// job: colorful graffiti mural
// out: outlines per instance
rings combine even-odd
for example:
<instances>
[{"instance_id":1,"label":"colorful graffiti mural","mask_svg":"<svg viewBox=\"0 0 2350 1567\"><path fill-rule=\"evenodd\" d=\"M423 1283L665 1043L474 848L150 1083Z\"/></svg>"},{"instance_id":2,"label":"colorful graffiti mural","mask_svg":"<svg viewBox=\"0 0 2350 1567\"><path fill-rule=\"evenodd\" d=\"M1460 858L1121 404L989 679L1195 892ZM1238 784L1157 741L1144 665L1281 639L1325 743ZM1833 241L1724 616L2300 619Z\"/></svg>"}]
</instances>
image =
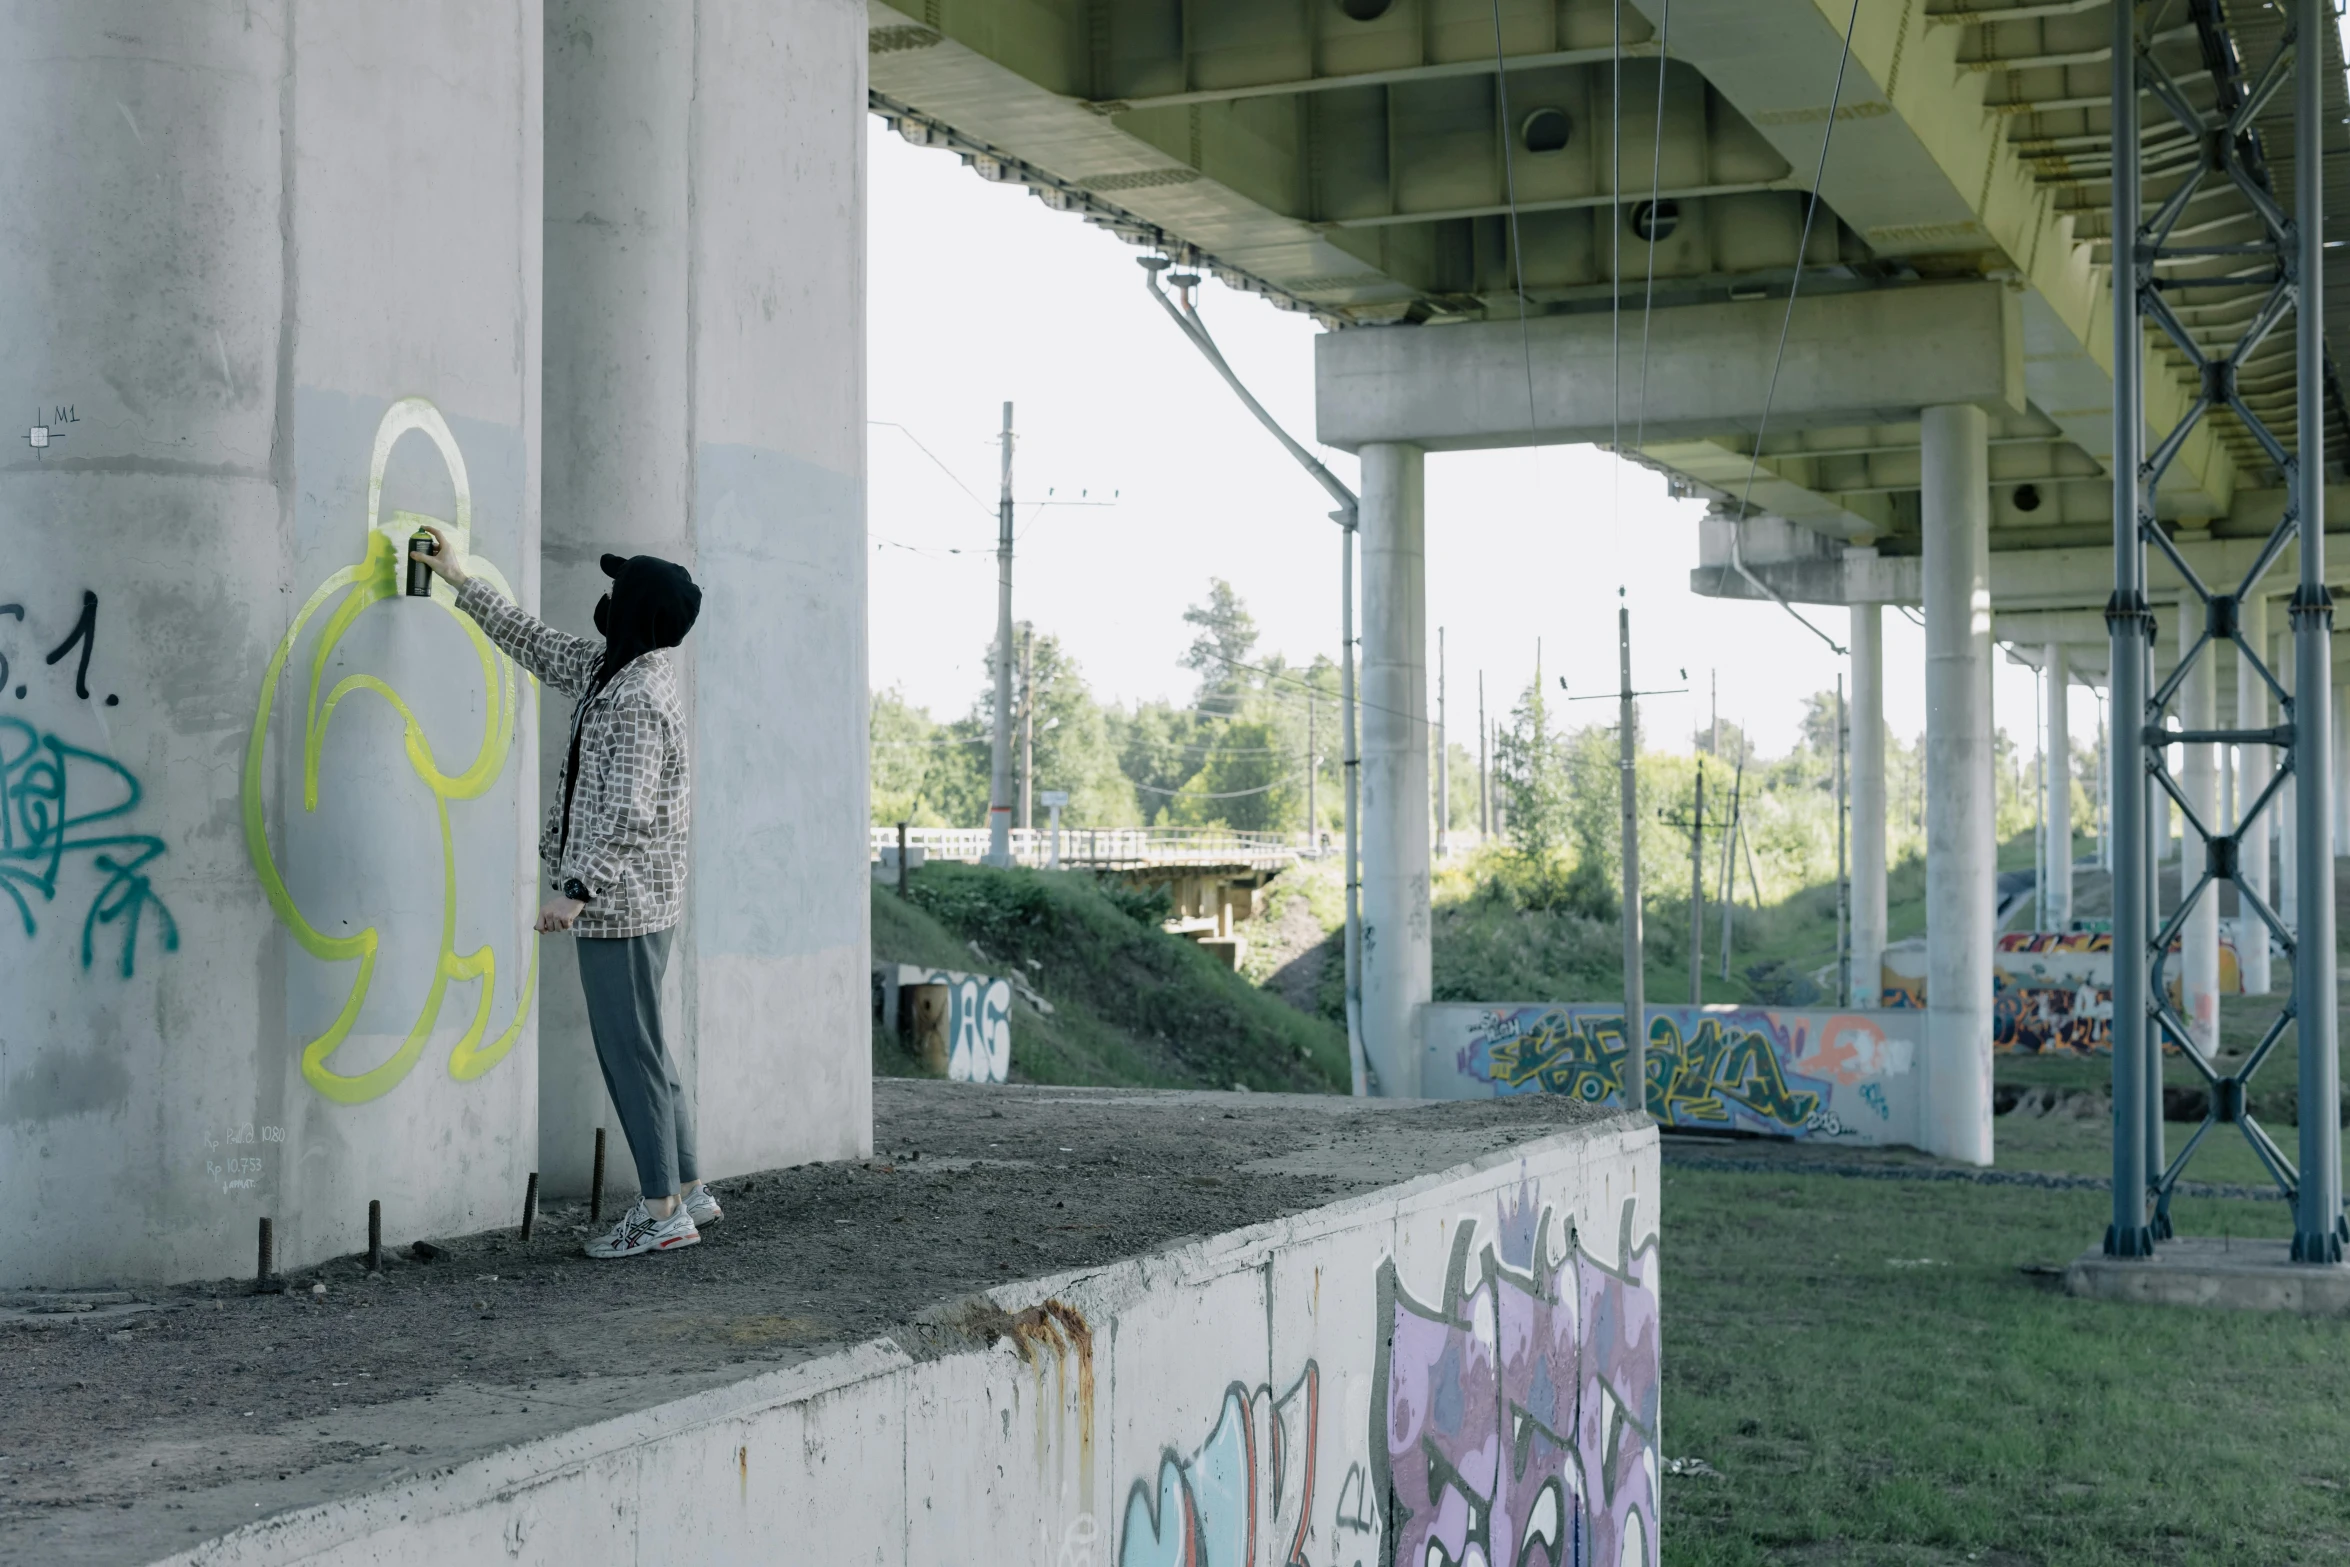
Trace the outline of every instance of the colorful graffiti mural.
<instances>
[{"instance_id":1,"label":"colorful graffiti mural","mask_svg":"<svg viewBox=\"0 0 2350 1567\"><path fill-rule=\"evenodd\" d=\"M1994 1049L1999 1051L2029 1053L2060 1051L2088 1054L2111 1052L2112 940L2109 930L2060 932L2010 932L1999 936L1994 953ZM1925 946L1914 940L1886 950L1882 980L1884 1005L1898 1010L1923 1010L1926 1005ZM2234 937L2223 930L2220 943L2219 992L2225 994L2241 993L2241 980ZM2181 1000L2179 944L2174 941L2168 988L2174 1006Z\"/></svg>"},{"instance_id":2,"label":"colorful graffiti mural","mask_svg":"<svg viewBox=\"0 0 2350 1567\"><path fill-rule=\"evenodd\" d=\"M1380 1271L1380 1320L1387 1329L1376 1377L1381 1399L1372 1444L1375 1483L1387 1506L1387 1561L1443 1567L1486 1562L1571 1567L1657 1559L1658 1301L1653 1285L1656 1241L1635 1245L1630 1201L1624 1204L1618 1266L1591 1257L1550 1211L1505 1213L1491 1240L1473 1253L1476 1225L1457 1226L1440 1300L1422 1305L1399 1282L1392 1259Z\"/></svg>"},{"instance_id":3,"label":"colorful graffiti mural","mask_svg":"<svg viewBox=\"0 0 2350 1567\"><path fill-rule=\"evenodd\" d=\"M1130 1492L1119 1540L1118 1567L1308 1567L1307 1544L1316 1485L1320 1387L1319 1367L1310 1360L1290 1388L1276 1397L1269 1385L1229 1385L1215 1424L1202 1444L1188 1455L1165 1451L1154 1483L1137 1479Z\"/></svg>"},{"instance_id":4,"label":"colorful graffiti mural","mask_svg":"<svg viewBox=\"0 0 2350 1567\"><path fill-rule=\"evenodd\" d=\"M1667 1125L1801 1138L1828 1137L1873 1142L1910 1140L1914 1039L1904 1036L1901 1022L1881 1014L1724 1007L1666 1007L1650 1010L1646 1094L1649 1112ZM1561 1094L1591 1103L1621 1103L1627 1042L1622 1008L1549 1004L1433 1007L1427 1009L1422 1091L1434 1097L1477 1097L1533 1092Z\"/></svg>"},{"instance_id":5,"label":"colorful graffiti mural","mask_svg":"<svg viewBox=\"0 0 2350 1567\"><path fill-rule=\"evenodd\" d=\"M483 798L504 773L515 733L518 680L528 680L454 604L450 590L436 579L431 596L470 640L479 662L485 695L479 749L463 772L442 771L419 720L393 685L374 675L356 673L338 682L320 703L320 693L334 648L365 609L400 597L406 538L425 520L443 525L469 570L511 596L511 589L492 563L471 551L471 492L461 451L441 414L427 399L411 397L392 404L378 426L373 443L361 559L332 573L297 613L267 664L245 756L242 804L248 851L271 907L305 953L322 962L358 964L340 1011L300 1052L301 1073L316 1093L335 1103L358 1104L387 1094L409 1074L432 1035L449 984L479 981L474 1016L451 1050L448 1072L460 1082L480 1077L499 1063L520 1039L535 992L537 944L532 938L527 972L510 1025L484 1045L496 992L497 954L489 944L465 954L456 950L458 875L448 802ZM373 984L380 938L374 924L347 935L330 935L307 920L289 890L269 842L263 771L268 733L283 670L311 619L333 598L348 591L323 628L310 660L301 739L303 810L318 809L321 759L329 724L344 698L365 692L387 703L403 722L405 759L432 794L437 815L441 883L439 956L418 1011L403 1043L381 1065L352 1075L334 1071L330 1058L353 1031ZM385 475L393 446L409 431L423 435L440 452L454 488L454 519L427 518L383 507Z\"/></svg>"},{"instance_id":6,"label":"colorful graffiti mural","mask_svg":"<svg viewBox=\"0 0 2350 1567\"><path fill-rule=\"evenodd\" d=\"M1405 1287L1392 1255L1377 1266L1370 1405L1349 1405L1366 1417L1367 1463L1351 1462L1334 1488L1322 1483L1321 1367L1310 1359L1285 1391L1239 1382L1227 1386L1207 1436L1192 1450L1164 1449L1155 1472L1132 1483L1117 1540L1117 1567L1308 1567L1379 1562L1387 1567L1616 1567L1657 1562L1659 1357L1656 1237L1636 1238L1634 1202L1623 1203L1612 1262L1587 1251L1573 1228L1528 1185L1503 1195L1490 1221L1469 1215L1452 1224L1444 1274L1430 1304Z\"/></svg>"}]
</instances>

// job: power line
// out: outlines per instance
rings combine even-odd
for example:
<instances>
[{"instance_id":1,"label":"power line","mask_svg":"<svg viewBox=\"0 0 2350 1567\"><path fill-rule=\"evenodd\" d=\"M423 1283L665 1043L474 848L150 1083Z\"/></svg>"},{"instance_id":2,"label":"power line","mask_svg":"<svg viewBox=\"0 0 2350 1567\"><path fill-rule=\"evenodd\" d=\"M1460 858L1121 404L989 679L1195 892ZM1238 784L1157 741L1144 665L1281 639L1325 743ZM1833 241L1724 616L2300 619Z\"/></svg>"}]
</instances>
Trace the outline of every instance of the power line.
<instances>
[{"instance_id":1,"label":"power line","mask_svg":"<svg viewBox=\"0 0 2350 1567\"><path fill-rule=\"evenodd\" d=\"M1250 789L1212 793L1188 793L1184 787L1166 788L1145 784L1129 779L1130 786L1139 791L1165 796L1181 796L1194 799L1218 800L1242 798L1266 794L1298 783L1306 776L1301 772L1285 779Z\"/></svg>"},{"instance_id":2,"label":"power line","mask_svg":"<svg viewBox=\"0 0 2350 1567\"><path fill-rule=\"evenodd\" d=\"M1493 0L1492 10L1495 48L1498 126L1505 171L1505 192L1508 208L1511 247L1525 375L1529 434L1533 433L1537 423L1531 364L1530 334L1519 214L1514 181L1514 162L1499 0Z\"/></svg>"},{"instance_id":3,"label":"power line","mask_svg":"<svg viewBox=\"0 0 2350 1567\"><path fill-rule=\"evenodd\" d=\"M896 429L910 441L927 457L992 520L996 517L996 509L983 500L940 458L907 427L894 421L867 419L868 425Z\"/></svg>"},{"instance_id":4,"label":"power line","mask_svg":"<svg viewBox=\"0 0 2350 1567\"><path fill-rule=\"evenodd\" d=\"M1635 450L1644 449L1645 423L1658 240L1658 222L1661 193L1661 149L1669 52L1670 0L1664 0L1659 21L1655 127L1652 148L1652 189L1647 208L1648 246L1642 320L1639 387L1637 396Z\"/></svg>"},{"instance_id":5,"label":"power line","mask_svg":"<svg viewBox=\"0 0 2350 1567\"><path fill-rule=\"evenodd\" d=\"M1717 578L1717 590L1732 565L1840 656L1847 651L1795 609L1791 603L1747 572L1738 558L1738 534L1748 514L1753 483L1757 473L1771 408L1798 299L1809 240L1820 203L1820 195L1841 99L1841 90L1849 63L1860 0L1853 0L1830 98L1819 155L1795 255L1789 297L1777 343L1763 407L1756 429L1749 467L1736 516L1731 520L1731 558ZM2115 70L2125 69L2125 62L2115 61Z\"/></svg>"}]
</instances>

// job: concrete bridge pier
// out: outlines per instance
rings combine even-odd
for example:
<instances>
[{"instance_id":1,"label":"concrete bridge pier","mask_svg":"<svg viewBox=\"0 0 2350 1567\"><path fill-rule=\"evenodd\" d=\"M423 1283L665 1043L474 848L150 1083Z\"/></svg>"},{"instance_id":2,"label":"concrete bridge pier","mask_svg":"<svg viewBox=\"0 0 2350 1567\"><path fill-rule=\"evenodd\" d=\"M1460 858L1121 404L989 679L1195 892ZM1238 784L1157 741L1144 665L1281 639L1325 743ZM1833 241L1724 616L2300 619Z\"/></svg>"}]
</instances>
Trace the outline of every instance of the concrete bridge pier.
<instances>
[{"instance_id":1,"label":"concrete bridge pier","mask_svg":"<svg viewBox=\"0 0 2350 1567\"><path fill-rule=\"evenodd\" d=\"M1424 450L1406 442L1374 442L1361 445L1360 536L1362 550L1361 815L1364 1047L1376 1095L1415 1098L1419 1092L1422 1009L1433 995L1430 900L1430 814L1426 663Z\"/></svg>"},{"instance_id":2,"label":"concrete bridge pier","mask_svg":"<svg viewBox=\"0 0 2350 1567\"><path fill-rule=\"evenodd\" d=\"M2183 1011L2198 1046L2207 1053L2217 1049L2219 997L2218 888L2214 886L2197 899L2181 931L2180 977ZM2177 768L2182 791L2196 818L2208 825L2217 825L2220 804L2216 748L2206 744L2177 746ZM2216 727L2216 649L2206 648L2189 668L2177 700L2182 728L2207 731ZM2205 861L2205 838L2181 812L2180 894L2183 899L2201 876ZM2200 617L2191 612L2200 605L2183 604L2179 620L2179 651L2183 659L2202 633Z\"/></svg>"},{"instance_id":3,"label":"concrete bridge pier","mask_svg":"<svg viewBox=\"0 0 2350 1567\"><path fill-rule=\"evenodd\" d=\"M2044 853L2048 883L2040 892L2040 925L2043 930L2063 931L2072 920L2073 892L2070 741L2069 736L2069 662L2064 644L2051 643L2044 650L2042 674L2045 690L2045 736L2043 741Z\"/></svg>"},{"instance_id":4,"label":"concrete bridge pier","mask_svg":"<svg viewBox=\"0 0 2350 1567\"><path fill-rule=\"evenodd\" d=\"M2268 994L2272 981L2268 928L2247 908L2239 908L2236 942L2243 993L2250 995ZM2277 816L2275 803L2257 819L2239 827L2241 872L2248 887L2272 908L2270 867L2271 821ZM2240 823L2260 798L2274 776L2275 752L2267 745L2247 744L2237 747L2236 818ZM2236 664L2236 728L2265 728L2271 721L2270 693L2253 660L2238 653ZM2256 593L2241 603L2242 635L2248 648L2265 649L2269 636L2269 599Z\"/></svg>"},{"instance_id":5,"label":"concrete bridge pier","mask_svg":"<svg viewBox=\"0 0 2350 1567\"><path fill-rule=\"evenodd\" d=\"M1886 799L1884 757L1882 606L1873 601L1850 606L1851 705L1849 727L1851 835L1850 875L1852 992L1848 1005L1873 1009L1881 1004L1883 954L1887 938Z\"/></svg>"},{"instance_id":6,"label":"concrete bridge pier","mask_svg":"<svg viewBox=\"0 0 2350 1567\"><path fill-rule=\"evenodd\" d=\"M649 6L617 0L548 0L544 19L547 87L546 617L585 634L606 581L600 554L656 553L688 564L705 592L700 622L682 648L695 770L687 911L671 952L665 1020L696 1115L704 1176L869 1152L865 674L863 175L866 12L848 0L787 0L757 7ZM597 1125L611 1136L606 1183L623 1196L635 1182L595 1061L568 942L546 942L539 1165L550 1193L585 1191ZM551 696L539 771L550 791L568 736L569 699Z\"/></svg>"},{"instance_id":7,"label":"concrete bridge pier","mask_svg":"<svg viewBox=\"0 0 2350 1567\"><path fill-rule=\"evenodd\" d=\"M512 1223L536 1148L530 858L537 810L532 706L495 654L473 642L445 595L405 596L393 554L420 516L446 523L477 567L535 598L538 555L540 64L536 0L410 7L239 8L117 0L10 11L0 38L0 330L16 416L0 501L0 1007L0 1288L251 1275L264 1219L282 1270L360 1247L372 1198L395 1239Z\"/></svg>"},{"instance_id":8,"label":"concrete bridge pier","mask_svg":"<svg viewBox=\"0 0 2350 1567\"><path fill-rule=\"evenodd\" d=\"M1927 649L1927 898L1929 917L1923 1144L1930 1152L1983 1165L1992 1162L1991 1111L1995 862L1990 656L1988 419L1978 406L1927 407L1922 414L1922 589Z\"/></svg>"}]
</instances>

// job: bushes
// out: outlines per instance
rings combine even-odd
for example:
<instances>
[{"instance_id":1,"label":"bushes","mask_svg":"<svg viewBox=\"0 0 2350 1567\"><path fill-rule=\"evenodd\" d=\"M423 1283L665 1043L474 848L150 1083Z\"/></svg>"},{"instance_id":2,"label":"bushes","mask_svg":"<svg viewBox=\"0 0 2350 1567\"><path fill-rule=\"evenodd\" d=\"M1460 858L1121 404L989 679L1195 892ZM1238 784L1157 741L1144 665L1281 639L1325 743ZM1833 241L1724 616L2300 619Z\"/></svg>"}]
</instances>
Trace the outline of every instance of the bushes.
<instances>
[{"instance_id":1,"label":"bushes","mask_svg":"<svg viewBox=\"0 0 2350 1567\"><path fill-rule=\"evenodd\" d=\"M976 941L985 960L963 951L951 966L1003 973L1016 967L1055 1008L1049 1017L1016 1002L1013 1022L1015 1078L1048 1083L1330 1091L1344 1089L1350 1075L1343 1031L1256 990L1192 942L1161 931L1165 892L1139 893L1085 875L940 864L923 867L910 878L906 907L888 889L875 888L874 949L877 961L939 962L933 954ZM895 948L911 945L927 949L902 955Z\"/></svg>"}]
</instances>

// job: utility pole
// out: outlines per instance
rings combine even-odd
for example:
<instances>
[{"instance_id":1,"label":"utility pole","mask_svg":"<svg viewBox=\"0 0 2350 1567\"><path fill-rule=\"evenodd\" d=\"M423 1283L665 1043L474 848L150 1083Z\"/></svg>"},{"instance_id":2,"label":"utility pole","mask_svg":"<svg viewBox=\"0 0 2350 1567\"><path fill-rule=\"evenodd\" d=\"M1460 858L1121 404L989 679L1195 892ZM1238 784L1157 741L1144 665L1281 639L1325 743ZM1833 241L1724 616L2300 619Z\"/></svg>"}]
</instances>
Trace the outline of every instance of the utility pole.
<instances>
[{"instance_id":1,"label":"utility pole","mask_svg":"<svg viewBox=\"0 0 2350 1567\"><path fill-rule=\"evenodd\" d=\"M1838 969L1838 995L1841 1000L1851 995L1851 982L1849 940L1849 896L1846 803L1847 794L1845 701L1843 675L1839 673L1836 686L1834 782L1837 845L1836 949Z\"/></svg>"},{"instance_id":2,"label":"utility pole","mask_svg":"<svg viewBox=\"0 0 2350 1567\"><path fill-rule=\"evenodd\" d=\"M1033 624L1025 622L1020 629L1021 662L1020 677L1021 741L1019 811L1019 827L1024 831L1033 830L1033 751L1035 716L1033 684Z\"/></svg>"},{"instance_id":3,"label":"utility pole","mask_svg":"<svg viewBox=\"0 0 2350 1567\"><path fill-rule=\"evenodd\" d=\"M1438 637L1439 668L1436 735L1437 821L1435 840L1435 855L1440 859L1449 857L1449 785L1446 713L1446 682L1445 629L1439 626Z\"/></svg>"},{"instance_id":4,"label":"utility pole","mask_svg":"<svg viewBox=\"0 0 2350 1567\"><path fill-rule=\"evenodd\" d=\"M1736 855L1742 828L1742 796L1743 762L1741 757L1735 768L1729 823L1723 846L1721 893L1721 976L1726 982L1731 976Z\"/></svg>"},{"instance_id":5,"label":"utility pole","mask_svg":"<svg viewBox=\"0 0 2350 1567\"><path fill-rule=\"evenodd\" d=\"M994 654L994 702L989 821L989 864L1008 868L1012 862L1010 846L1010 718L1013 650L1012 581L1014 534L1013 475L1013 404L1008 400L1002 405L1001 470L999 501L999 546L998 623Z\"/></svg>"},{"instance_id":6,"label":"utility pole","mask_svg":"<svg viewBox=\"0 0 2350 1567\"><path fill-rule=\"evenodd\" d=\"M1481 842L1490 842L1492 836L1489 741L1484 694L1483 670L1479 670L1478 677L1479 789L1479 825Z\"/></svg>"},{"instance_id":7,"label":"utility pole","mask_svg":"<svg viewBox=\"0 0 2350 1567\"><path fill-rule=\"evenodd\" d=\"M1709 669L1709 696L1710 734L1709 753L1719 759L1721 740L1718 701L1718 669Z\"/></svg>"},{"instance_id":8,"label":"utility pole","mask_svg":"<svg viewBox=\"0 0 2350 1567\"><path fill-rule=\"evenodd\" d=\"M1316 751L1316 711L1317 693L1309 686L1308 693L1308 721L1306 781L1307 849L1309 853L1317 852L1319 843L1316 778L1318 763Z\"/></svg>"},{"instance_id":9,"label":"utility pole","mask_svg":"<svg viewBox=\"0 0 2350 1567\"><path fill-rule=\"evenodd\" d=\"M1703 842L1705 797L1703 764L1700 760L1697 770L1693 815L1689 824L1691 833L1691 875L1692 901L1690 921L1690 1005L1702 1006L1703 876Z\"/></svg>"},{"instance_id":10,"label":"utility pole","mask_svg":"<svg viewBox=\"0 0 2350 1567\"><path fill-rule=\"evenodd\" d=\"M1641 1115L1647 1114L1647 1034L1644 987L1644 947L1641 922L1637 805L1637 719L1631 665L1628 603L1619 587L1619 638L1620 824L1623 885L1623 927L1626 1046L1623 1081L1625 1107Z\"/></svg>"}]
</instances>

